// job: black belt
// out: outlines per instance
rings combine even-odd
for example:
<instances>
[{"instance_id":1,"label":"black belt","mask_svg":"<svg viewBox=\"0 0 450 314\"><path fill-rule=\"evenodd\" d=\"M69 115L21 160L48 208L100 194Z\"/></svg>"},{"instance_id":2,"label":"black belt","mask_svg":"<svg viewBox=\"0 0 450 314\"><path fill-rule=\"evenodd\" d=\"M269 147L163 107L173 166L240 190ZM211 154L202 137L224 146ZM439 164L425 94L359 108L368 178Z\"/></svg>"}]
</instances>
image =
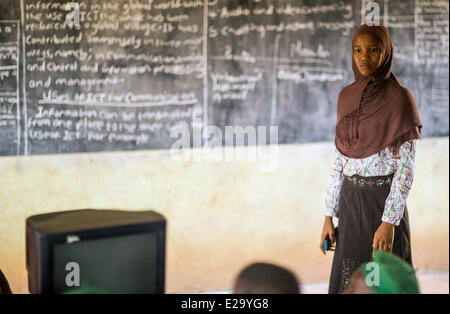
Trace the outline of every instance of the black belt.
<instances>
[{"instance_id":1,"label":"black belt","mask_svg":"<svg viewBox=\"0 0 450 314\"><path fill-rule=\"evenodd\" d=\"M350 182L348 183L350 183L361 188L374 188L378 187L389 186L389 188L392 183L392 181L394 174L394 173L391 174L386 176L382 176L364 177L359 175L355 175L349 176L344 175L344 178Z\"/></svg>"}]
</instances>

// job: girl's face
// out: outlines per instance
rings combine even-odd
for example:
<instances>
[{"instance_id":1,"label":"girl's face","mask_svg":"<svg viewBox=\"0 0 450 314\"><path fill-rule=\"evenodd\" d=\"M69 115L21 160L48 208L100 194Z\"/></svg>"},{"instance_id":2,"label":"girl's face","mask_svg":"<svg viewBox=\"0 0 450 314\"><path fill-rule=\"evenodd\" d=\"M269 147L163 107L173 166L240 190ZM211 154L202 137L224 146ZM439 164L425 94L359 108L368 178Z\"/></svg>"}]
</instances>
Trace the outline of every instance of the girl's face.
<instances>
[{"instance_id":1,"label":"girl's face","mask_svg":"<svg viewBox=\"0 0 450 314\"><path fill-rule=\"evenodd\" d=\"M375 72L380 66L382 61L382 54L380 44L374 36L370 34L360 34L356 39L353 49L353 56L358 69L365 77L372 76Z\"/></svg>"}]
</instances>

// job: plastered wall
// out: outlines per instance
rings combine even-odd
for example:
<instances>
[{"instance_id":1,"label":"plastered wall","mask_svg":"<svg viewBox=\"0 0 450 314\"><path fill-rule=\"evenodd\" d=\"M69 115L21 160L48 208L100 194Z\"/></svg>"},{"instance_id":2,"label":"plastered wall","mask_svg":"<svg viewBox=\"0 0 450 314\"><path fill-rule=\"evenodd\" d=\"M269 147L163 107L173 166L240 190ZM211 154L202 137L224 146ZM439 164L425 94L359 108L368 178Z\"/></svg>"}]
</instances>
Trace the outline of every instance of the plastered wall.
<instances>
[{"instance_id":1,"label":"plastered wall","mask_svg":"<svg viewBox=\"0 0 450 314\"><path fill-rule=\"evenodd\" d=\"M231 288L233 280L241 268L253 261L267 261L291 268L304 283L327 282L332 256L323 256L318 248L323 221L324 203L327 181L333 158L333 143L319 143L300 145L282 145L272 148L269 168L266 161L236 161L232 162L196 161L190 152L173 155L168 151L125 152L16 157L0 157L0 267L7 277L15 293L27 293L27 276L25 264L25 218L31 215L53 211L85 208L154 209L165 215L168 220L166 287L168 293L218 290ZM449 137L424 139L417 148L416 174L408 202L410 217L414 264L419 271L448 270L449 251Z\"/></svg>"}]
</instances>

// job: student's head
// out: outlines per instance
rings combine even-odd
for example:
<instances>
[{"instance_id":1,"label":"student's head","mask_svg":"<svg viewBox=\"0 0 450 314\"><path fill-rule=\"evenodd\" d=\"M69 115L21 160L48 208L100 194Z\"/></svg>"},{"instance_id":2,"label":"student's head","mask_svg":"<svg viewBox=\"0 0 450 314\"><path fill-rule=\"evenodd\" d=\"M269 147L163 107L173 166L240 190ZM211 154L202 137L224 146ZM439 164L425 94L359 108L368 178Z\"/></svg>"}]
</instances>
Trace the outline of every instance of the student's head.
<instances>
[{"instance_id":1,"label":"student's head","mask_svg":"<svg viewBox=\"0 0 450 314\"><path fill-rule=\"evenodd\" d=\"M390 253L383 251L376 251L372 262L363 264L361 267L356 270L352 276L350 285L346 292L349 294L368 294L372 293L377 294L419 294L419 288L414 269L407 263L400 258Z\"/></svg>"},{"instance_id":2,"label":"student's head","mask_svg":"<svg viewBox=\"0 0 450 314\"><path fill-rule=\"evenodd\" d=\"M254 263L242 269L235 281L233 292L236 294L299 294L300 292L299 283L295 275L285 268L266 263Z\"/></svg>"},{"instance_id":3,"label":"student's head","mask_svg":"<svg viewBox=\"0 0 450 314\"><path fill-rule=\"evenodd\" d=\"M0 294L12 294L12 292L10 288L9 284L6 278L0 269Z\"/></svg>"},{"instance_id":4,"label":"student's head","mask_svg":"<svg viewBox=\"0 0 450 314\"><path fill-rule=\"evenodd\" d=\"M382 61L382 54L380 44L378 39L374 36L369 33L365 33L360 35L356 38L355 43L353 47L353 56L359 71L366 77L373 75L380 66Z\"/></svg>"},{"instance_id":5,"label":"student's head","mask_svg":"<svg viewBox=\"0 0 450 314\"><path fill-rule=\"evenodd\" d=\"M370 26L366 24L362 24L354 33L352 43L352 67L356 80L366 77L382 78L387 79L390 75L393 62L394 48L393 48L389 32L383 25L375 26Z\"/></svg>"}]
</instances>

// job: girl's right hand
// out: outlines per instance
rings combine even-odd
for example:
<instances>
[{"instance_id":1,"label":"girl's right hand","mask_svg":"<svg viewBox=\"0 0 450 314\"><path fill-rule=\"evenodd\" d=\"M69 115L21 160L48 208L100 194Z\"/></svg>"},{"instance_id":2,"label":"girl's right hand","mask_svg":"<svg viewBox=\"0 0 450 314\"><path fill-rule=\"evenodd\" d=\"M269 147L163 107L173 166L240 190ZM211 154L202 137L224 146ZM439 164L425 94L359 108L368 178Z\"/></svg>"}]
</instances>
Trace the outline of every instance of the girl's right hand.
<instances>
[{"instance_id":1,"label":"girl's right hand","mask_svg":"<svg viewBox=\"0 0 450 314\"><path fill-rule=\"evenodd\" d=\"M323 254L326 255L326 253L324 249L324 241L328 235L329 239L330 238L332 246L335 242L334 227L332 219L333 218L329 216L325 216L325 218L322 235L321 237L320 248Z\"/></svg>"}]
</instances>

